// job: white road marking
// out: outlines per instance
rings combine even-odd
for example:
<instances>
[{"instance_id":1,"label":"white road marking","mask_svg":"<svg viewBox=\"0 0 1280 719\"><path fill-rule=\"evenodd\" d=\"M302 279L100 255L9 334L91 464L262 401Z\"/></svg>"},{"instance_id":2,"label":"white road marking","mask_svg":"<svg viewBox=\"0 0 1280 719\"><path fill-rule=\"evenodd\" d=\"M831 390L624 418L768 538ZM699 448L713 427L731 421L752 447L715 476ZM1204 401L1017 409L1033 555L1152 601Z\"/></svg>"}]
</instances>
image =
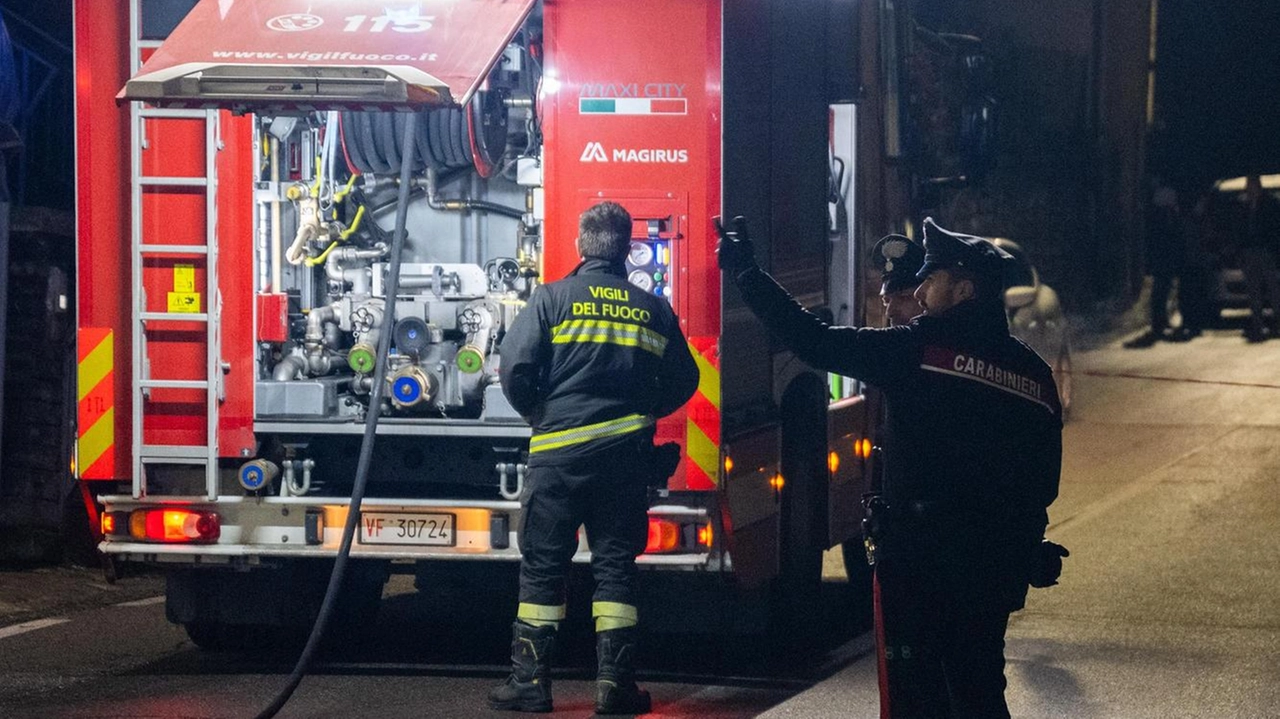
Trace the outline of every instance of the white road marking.
<instances>
[{"instance_id":1,"label":"white road marking","mask_svg":"<svg viewBox=\"0 0 1280 719\"><path fill-rule=\"evenodd\" d=\"M115 607L140 607L153 605L162 603L166 600L164 595L157 596L143 599L114 604Z\"/></svg>"},{"instance_id":2,"label":"white road marking","mask_svg":"<svg viewBox=\"0 0 1280 719\"><path fill-rule=\"evenodd\" d=\"M71 620L64 618L51 618L31 621L14 625L8 627L0 628L0 639L5 638L48 627L68 622Z\"/></svg>"}]
</instances>

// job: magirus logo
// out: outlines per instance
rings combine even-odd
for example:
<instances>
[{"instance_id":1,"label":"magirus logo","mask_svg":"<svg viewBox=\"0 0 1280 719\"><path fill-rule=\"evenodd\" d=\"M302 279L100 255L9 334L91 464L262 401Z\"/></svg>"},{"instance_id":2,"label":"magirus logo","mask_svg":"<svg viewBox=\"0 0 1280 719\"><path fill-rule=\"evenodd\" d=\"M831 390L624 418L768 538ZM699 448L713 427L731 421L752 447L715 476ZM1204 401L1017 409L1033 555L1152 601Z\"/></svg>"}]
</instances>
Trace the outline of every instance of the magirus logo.
<instances>
[{"instance_id":1,"label":"magirus logo","mask_svg":"<svg viewBox=\"0 0 1280 719\"><path fill-rule=\"evenodd\" d=\"M687 149L645 148L641 149L629 148L615 148L610 151L606 151L601 142L587 142L580 158L580 162L659 163L688 163L689 154Z\"/></svg>"},{"instance_id":2,"label":"magirus logo","mask_svg":"<svg viewBox=\"0 0 1280 719\"><path fill-rule=\"evenodd\" d=\"M600 142L588 142L580 158L580 162L608 162L608 158Z\"/></svg>"}]
</instances>

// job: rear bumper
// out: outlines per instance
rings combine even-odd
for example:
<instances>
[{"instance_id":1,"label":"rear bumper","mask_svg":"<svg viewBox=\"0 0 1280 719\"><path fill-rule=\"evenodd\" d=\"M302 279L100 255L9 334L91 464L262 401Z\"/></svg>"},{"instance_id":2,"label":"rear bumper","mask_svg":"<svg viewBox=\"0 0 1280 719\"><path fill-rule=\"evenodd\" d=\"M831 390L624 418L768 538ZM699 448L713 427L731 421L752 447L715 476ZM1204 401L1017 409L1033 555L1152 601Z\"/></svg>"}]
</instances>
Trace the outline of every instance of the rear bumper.
<instances>
[{"instance_id":1,"label":"rear bumper","mask_svg":"<svg viewBox=\"0 0 1280 719\"><path fill-rule=\"evenodd\" d=\"M216 542L207 544L150 542L119 535L107 536L98 548L120 560L172 565L256 565L287 558L336 558L349 512L349 499L336 497L268 498L225 496L211 502L202 498L167 497L138 500L125 496L102 496L106 512L127 512L171 506L216 511L221 521L221 534ZM519 561L520 503L510 501L406 500L367 499L362 502L361 512L436 513L452 514L455 519L455 540L452 546L399 545L362 543L359 530L353 540L350 554L353 558L410 561L422 560ZM649 554L639 556L637 564L665 569L702 570L720 569L727 561L718 550L709 552ZM651 516L707 516L706 509L665 505L650 509ZM590 563L591 554L582 534L574 563ZM307 528L317 514L323 518L321 532Z\"/></svg>"}]
</instances>

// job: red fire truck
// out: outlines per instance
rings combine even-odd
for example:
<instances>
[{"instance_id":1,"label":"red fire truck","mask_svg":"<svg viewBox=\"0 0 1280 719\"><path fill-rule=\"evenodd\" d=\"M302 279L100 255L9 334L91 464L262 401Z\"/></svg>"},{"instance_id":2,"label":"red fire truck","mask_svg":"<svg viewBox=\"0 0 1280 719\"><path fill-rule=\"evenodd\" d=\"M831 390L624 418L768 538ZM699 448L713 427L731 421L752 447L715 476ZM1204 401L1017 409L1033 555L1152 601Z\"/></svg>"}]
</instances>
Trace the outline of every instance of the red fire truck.
<instances>
[{"instance_id":1,"label":"red fire truck","mask_svg":"<svg viewBox=\"0 0 1280 719\"><path fill-rule=\"evenodd\" d=\"M645 624L680 626L676 581L734 598L768 597L793 616L820 579L823 551L855 538L870 446L865 404L850 381L817 374L772 343L715 266L713 215L747 214L758 229L761 260L807 306L827 307L846 324L862 315L857 256L890 223L884 218L853 221L855 139L870 129L871 164L880 160L879 119L857 130L830 107L881 76L855 59L873 55L883 12L871 3L671 0L406 0L398 2L272 0L96 1L76 3L78 197L78 475L101 532L101 549L113 562L159 566L167 573L167 616L210 648L244 625L306 625L313 617L347 517L365 417L380 414L347 590L357 605L375 603L390 572L417 573L420 583L442 568L516 562L529 429L504 399L496 378L503 332L537 283L561 277L575 265L576 217L601 199L623 203L636 220L628 269L637 288L670 300L702 370L699 391L681 412L659 423L658 441L678 440L685 454L667 486L653 492L649 544L639 563L651 579ZM412 191L397 296L385 293L398 174L410 164ZM387 311L396 317L385 376L373 376L379 328ZM726 602L697 619L701 630L744 623ZM407 113L417 113L413 143L400 142ZM831 201L841 206L841 236L832 235ZM385 401L370 407L373 383L385 383ZM833 182L833 154L850 170Z\"/></svg>"}]
</instances>

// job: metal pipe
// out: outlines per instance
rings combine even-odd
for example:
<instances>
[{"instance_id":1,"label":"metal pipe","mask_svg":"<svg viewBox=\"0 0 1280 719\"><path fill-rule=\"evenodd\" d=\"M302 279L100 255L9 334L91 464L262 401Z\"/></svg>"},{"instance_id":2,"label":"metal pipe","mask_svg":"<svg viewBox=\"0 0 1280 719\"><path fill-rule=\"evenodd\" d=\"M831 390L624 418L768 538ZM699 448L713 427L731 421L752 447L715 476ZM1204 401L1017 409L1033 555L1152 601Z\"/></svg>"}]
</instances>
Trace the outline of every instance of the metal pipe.
<instances>
[{"instance_id":1,"label":"metal pipe","mask_svg":"<svg viewBox=\"0 0 1280 719\"><path fill-rule=\"evenodd\" d=\"M328 373L332 367L330 352L324 342L326 334L324 324L329 323L336 323L338 316L338 304L334 304L313 308L308 314L304 342L304 349L306 357L307 367L312 375L323 375Z\"/></svg>"},{"instance_id":2,"label":"metal pipe","mask_svg":"<svg viewBox=\"0 0 1280 719\"><path fill-rule=\"evenodd\" d=\"M307 362L305 358L296 354L290 354L282 359L275 367L273 373L273 379L280 381L291 381L299 378L305 370L307 366Z\"/></svg>"},{"instance_id":3,"label":"metal pipe","mask_svg":"<svg viewBox=\"0 0 1280 719\"><path fill-rule=\"evenodd\" d=\"M351 285L353 294L368 294L370 290L369 286L370 278L365 267L348 269L343 266L345 262L356 260L375 260L380 259L387 255L388 249L384 243L379 243L370 249L361 249L353 247L340 247L331 252L325 262L326 276L333 281Z\"/></svg>"}]
</instances>

